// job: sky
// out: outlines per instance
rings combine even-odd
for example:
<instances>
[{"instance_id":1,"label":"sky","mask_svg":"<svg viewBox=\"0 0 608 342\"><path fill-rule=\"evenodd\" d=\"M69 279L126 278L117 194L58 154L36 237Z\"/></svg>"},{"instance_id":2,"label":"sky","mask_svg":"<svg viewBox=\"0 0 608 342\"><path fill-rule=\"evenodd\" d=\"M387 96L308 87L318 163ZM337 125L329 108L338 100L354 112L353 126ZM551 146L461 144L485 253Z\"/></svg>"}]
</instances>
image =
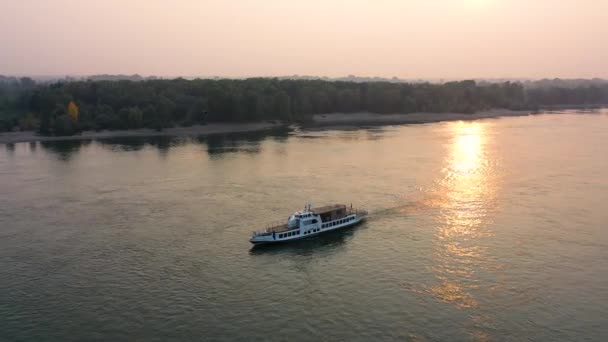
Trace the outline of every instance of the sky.
<instances>
[{"instance_id":1,"label":"sky","mask_svg":"<svg viewBox=\"0 0 608 342\"><path fill-rule=\"evenodd\" d=\"M61 75L132 74L164 76L205 77L213 76L236 77L303 75L337 77L345 75L437 79L494 78L608 78L608 0L238 0L0 0L0 75Z\"/></svg>"}]
</instances>

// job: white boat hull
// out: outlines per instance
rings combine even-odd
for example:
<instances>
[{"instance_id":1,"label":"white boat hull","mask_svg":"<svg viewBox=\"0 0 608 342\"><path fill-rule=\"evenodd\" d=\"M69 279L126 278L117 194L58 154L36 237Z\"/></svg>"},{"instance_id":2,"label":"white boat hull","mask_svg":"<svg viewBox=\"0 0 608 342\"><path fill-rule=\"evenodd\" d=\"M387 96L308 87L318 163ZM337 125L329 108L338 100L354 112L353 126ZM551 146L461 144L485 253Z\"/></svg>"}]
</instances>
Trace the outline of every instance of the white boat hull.
<instances>
[{"instance_id":1,"label":"white boat hull","mask_svg":"<svg viewBox=\"0 0 608 342\"><path fill-rule=\"evenodd\" d=\"M363 221L367 216L359 216L355 214L352 214L337 220L327 222L323 222L282 232L277 232L255 236L250 239L250 242L257 245L260 244L265 244L280 243L303 239L319 235L327 232L340 230L341 229L351 227Z\"/></svg>"}]
</instances>

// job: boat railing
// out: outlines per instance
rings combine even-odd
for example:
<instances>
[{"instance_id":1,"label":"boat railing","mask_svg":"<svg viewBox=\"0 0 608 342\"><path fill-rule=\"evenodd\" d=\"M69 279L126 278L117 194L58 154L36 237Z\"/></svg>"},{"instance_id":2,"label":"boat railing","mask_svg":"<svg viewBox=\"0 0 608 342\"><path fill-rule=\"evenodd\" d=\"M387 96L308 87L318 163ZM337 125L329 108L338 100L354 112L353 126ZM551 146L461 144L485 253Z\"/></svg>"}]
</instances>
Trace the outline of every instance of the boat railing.
<instances>
[{"instance_id":1,"label":"boat railing","mask_svg":"<svg viewBox=\"0 0 608 342\"><path fill-rule=\"evenodd\" d=\"M257 236L262 235L272 234L272 232L284 230L287 226L287 222L278 220L273 222L266 225L264 230L260 231L255 231L254 230L253 235Z\"/></svg>"},{"instance_id":2,"label":"boat railing","mask_svg":"<svg viewBox=\"0 0 608 342\"><path fill-rule=\"evenodd\" d=\"M287 222L279 220L273 222L266 225L264 230L260 231L254 231L253 234L255 236L260 236L269 235L275 232L287 231ZM354 214L361 217L364 217L369 215L368 211L364 209L360 208L346 207L346 216Z\"/></svg>"}]
</instances>

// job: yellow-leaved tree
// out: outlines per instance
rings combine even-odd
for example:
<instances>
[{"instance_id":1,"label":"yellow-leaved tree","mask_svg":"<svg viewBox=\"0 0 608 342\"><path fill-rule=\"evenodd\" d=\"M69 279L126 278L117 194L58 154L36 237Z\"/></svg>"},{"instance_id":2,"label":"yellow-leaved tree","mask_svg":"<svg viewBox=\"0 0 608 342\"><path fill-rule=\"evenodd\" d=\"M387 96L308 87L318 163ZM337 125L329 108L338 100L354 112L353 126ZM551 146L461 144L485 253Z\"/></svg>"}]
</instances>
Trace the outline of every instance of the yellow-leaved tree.
<instances>
[{"instance_id":1,"label":"yellow-leaved tree","mask_svg":"<svg viewBox=\"0 0 608 342\"><path fill-rule=\"evenodd\" d=\"M78 107L75 103L74 101L70 101L68 105L68 115L72 122L78 122L79 115L79 111Z\"/></svg>"}]
</instances>

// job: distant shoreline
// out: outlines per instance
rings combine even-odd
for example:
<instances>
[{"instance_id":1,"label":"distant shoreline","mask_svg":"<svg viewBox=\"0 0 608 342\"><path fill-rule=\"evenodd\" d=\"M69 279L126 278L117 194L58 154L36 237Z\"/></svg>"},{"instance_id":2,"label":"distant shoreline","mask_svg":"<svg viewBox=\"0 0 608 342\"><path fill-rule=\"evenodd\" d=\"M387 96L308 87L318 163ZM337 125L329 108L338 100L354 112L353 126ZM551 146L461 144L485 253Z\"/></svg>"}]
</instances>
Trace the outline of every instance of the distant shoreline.
<instances>
[{"instance_id":1,"label":"distant shoreline","mask_svg":"<svg viewBox=\"0 0 608 342\"><path fill-rule=\"evenodd\" d=\"M178 127L166 128L161 131L150 129L121 130L109 131L85 131L78 135L68 136L41 136L32 131L12 132L0 133L0 144L7 144L23 142L48 141L58 141L75 140L98 139L128 137L144 137L167 136L200 136L213 134L234 133L260 131L267 130L284 126L284 124L268 122L259 122L255 123L214 123L206 125L196 125L189 127Z\"/></svg>"},{"instance_id":2,"label":"distant shoreline","mask_svg":"<svg viewBox=\"0 0 608 342\"><path fill-rule=\"evenodd\" d=\"M431 123L445 121L452 121L471 120L509 116L520 116L531 115L533 111L493 110L489 110L469 114L463 113L419 113L397 114L378 114L366 112L352 113L340 113L322 114L314 115L314 126L347 126L370 125L416 124Z\"/></svg>"},{"instance_id":3,"label":"distant shoreline","mask_svg":"<svg viewBox=\"0 0 608 342\"><path fill-rule=\"evenodd\" d=\"M147 129L104 131L86 131L74 136L41 136L32 131L0 133L0 144L7 144L23 142L48 141L56 141L129 137L181 136L201 136L213 134L238 133L268 130L275 128L285 127L285 124L277 122L259 122L255 123L214 123L206 125L196 125L189 127L176 127L168 128L158 131ZM539 111L519 111L500 109L482 111L470 114L462 113L419 113L397 114L379 114L367 112L347 113L330 113L313 115L313 121L305 126L309 127L351 127L377 125L420 124L447 121L465 121L492 118L516 116L523 116L550 112L554 110L567 110L568 108L549 108Z\"/></svg>"}]
</instances>

